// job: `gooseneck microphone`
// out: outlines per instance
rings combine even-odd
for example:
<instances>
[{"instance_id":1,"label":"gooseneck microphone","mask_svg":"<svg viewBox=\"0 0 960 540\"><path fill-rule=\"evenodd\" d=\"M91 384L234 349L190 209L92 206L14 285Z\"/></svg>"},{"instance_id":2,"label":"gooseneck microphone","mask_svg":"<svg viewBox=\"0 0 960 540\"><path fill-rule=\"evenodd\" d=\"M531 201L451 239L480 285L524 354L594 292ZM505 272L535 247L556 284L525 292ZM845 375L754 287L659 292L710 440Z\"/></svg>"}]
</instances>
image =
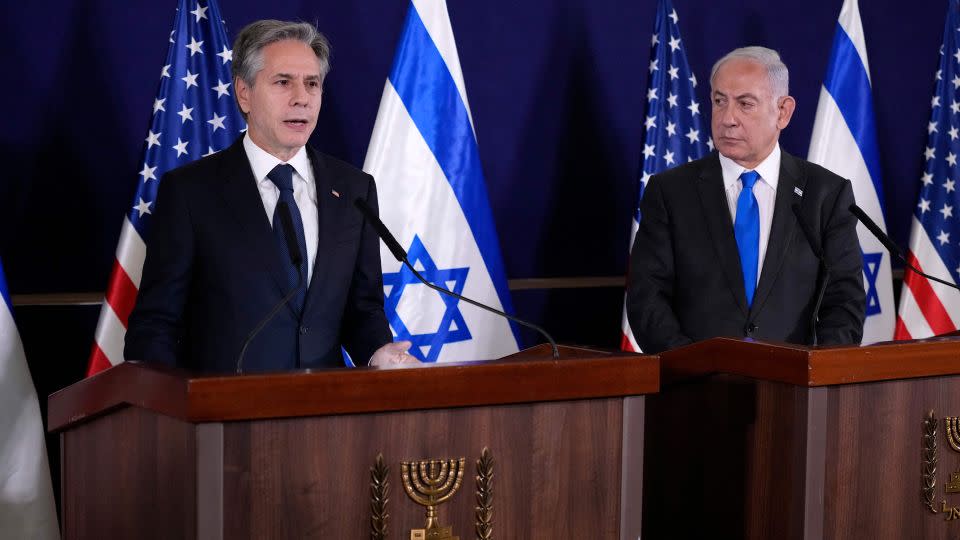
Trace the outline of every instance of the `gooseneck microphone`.
<instances>
[{"instance_id":1,"label":"gooseneck microphone","mask_svg":"<svg viewBox=\"0 0 960 540\"><path fill-rule=\"evenodd\" d=\"M793 203L792 208L793 212L807 242L814 254L819 260L821 272L823 277L819 286L816 300L811 318L811 342L814 347L818 344L817 334L817 324L819 311L825 291L827 285L830 277L830 270L824 258L819 239L803 216L798 203Z\"/></svg>"},{"instance_id":2,"label":"gooseneck microphone","mask_svg":"<svg viewBox=\"0 0 960 540\"><path fill-rule=\"evenodd\" d=\"M304 285L304 277L301 270L302 256L295 236L292 218L289 207L286 202L280 201L278 205L278 213L283 229L285 239L290 257L290 261L297 270L298 278L297 285L288 292L257 325L248 335L245 339L236 364L236 374L242 374L243 360L248 347L252 341L266 325L300 290Z\"/></svg>"},{"instance_id":3,"label":"gooseneck microphone","mask_svg":"<svg viewBox=\"0 0 960 540\"><path fill-rule=\"evenodd\" d=\"M423 284L440 293L451 296L475 306L496 314L522 325L537 331L547 339L551 346L553 359L559 359L559 351L553 338L541 327L508 314L486 305L460 295L444 288L435 285L424 278L411 264L405 251L376 214L362 198L356 198L354 203L374 229L396 259L410 269L413 273Z\"/></svg>"},{"instance_id":4,"label":"gooseneck microphone","mask_svg":"<svg viewBox=\"0 0 960 540\"><path fill-rule=\"evenodd\" d=\"M960 288L955 284L927 274L914 266L910 263L900 248L896 244L860 207L855 204L851 204L849 208L850 212L855 215L860 222L880 241L889 252L903 262L906 268L923 277L955 289L960 290Z\"/></svg>"}]
</instances>

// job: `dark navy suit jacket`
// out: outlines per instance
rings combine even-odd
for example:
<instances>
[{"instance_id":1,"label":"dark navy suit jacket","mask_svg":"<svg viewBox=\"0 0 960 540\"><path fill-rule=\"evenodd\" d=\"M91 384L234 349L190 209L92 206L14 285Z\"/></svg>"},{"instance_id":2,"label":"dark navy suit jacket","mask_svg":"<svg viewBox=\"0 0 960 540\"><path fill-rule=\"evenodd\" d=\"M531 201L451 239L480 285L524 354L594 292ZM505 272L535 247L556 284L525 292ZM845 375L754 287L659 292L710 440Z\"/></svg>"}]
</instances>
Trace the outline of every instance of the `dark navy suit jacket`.
<instances>
[{"instance_id":1,"label":"dark navy suit jacket","mask_svg":"<svg viewBox=\"0 0 960 540\"><path fill-rule=\"evenodd\" d=\"M862 279L862 257L856 232L856 218L847 210L855 200L850 182L819 166L782 152L781 166L768 245L752 305L747 306L738 249L725 193L719 155L715 152L708 156L651 177L642 200L640 225L631 254L627 304L628 317L636 339L644 352L654 353L711 337L745 337L802 344L810 342L812 316L821 275L819 264L790 207L798 202L803 216L817 236L831 273L818 315L817 332L820 344L859 344L865 315L865 296Z\"/></svg>"},{"instance_id":2,"label":"dark navy suit jacket","mask_svg":"<svg viewBox=\"0 0 960 540\"><path fill-rule=\"evenodd\" d=\"M282 258L240 138L230 148L166 173L159 189L139 293L128 326L124 354L126 359L165 363L197 371L233 372L244 338L289 290L283 266L291 263ZM375 350L392 339L383 310L383 292L378 237L352 203L358 196L377 210L376 188L371 176L343 162L316 151L307 146L317 188L319 231L317 255L302 317L286 306L251 343L244 359L244 372L343 366L341 344L359 366L365 364Z\"/></svg>"}]
</instances>

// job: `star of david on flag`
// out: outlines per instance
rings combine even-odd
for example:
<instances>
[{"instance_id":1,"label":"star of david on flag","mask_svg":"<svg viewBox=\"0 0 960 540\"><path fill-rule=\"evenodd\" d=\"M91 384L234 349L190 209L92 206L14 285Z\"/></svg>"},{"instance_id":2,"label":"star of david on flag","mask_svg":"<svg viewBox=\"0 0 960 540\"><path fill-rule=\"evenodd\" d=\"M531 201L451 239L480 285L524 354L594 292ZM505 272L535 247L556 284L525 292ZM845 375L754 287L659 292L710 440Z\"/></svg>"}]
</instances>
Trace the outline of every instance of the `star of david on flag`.
<instances>
[{"instance_id":1,"label":"star of david on flag","mask_svg":"<svg viewBox=\"0 0 960 540\"><path fill-rule=\"evenodd\" d=\"M704 156L713 145L700 112L695 92L697 80L689 66L678 26L679 17L670 0L659 0L654 31L651 40L648 89L646 93L647 109L644 121L645 132L641 163L642 176L639 181L639 194L637 208L631 224L630 242L631 250L639 227L640 217L639 201L651 176L673 167ZM629 324L624 303L622 318L621 349L628 351L640 351Z\"/></svg>"},{"instance_id":2,"label":"star of david on flag","mask_svg":"<svg viewBox=\"0 0 960 540\"><path fill-rule=\"evenodd\" d=\"M865 253L861 252L863 260L863 273L865 278L866 298L866 308L865 312L867 317L874 315L880 314L882 311L877 284L877 281L880 274L881 264L884 260L883 252L869 253Z\"/></svg>"},{"instance_id":3,"label":"star of david on flag","mask_svg":"<svg viewBox=\"0 0 960 540\"><path fill-rule=\"evenodd\" d=\"M839 15L826 76L821 90L808 157L811 162L816 163L851 181L856 203L886 232L883 210L883 193L880 172L879 155L873 111L871 85L865 41L857 0L845 0ZM858 224L857 230L863 256L863 273L867 304L862 343L866 344L889 340L893 337L894 315L892 276L889 256L883 246L862 224Z\"/></svg>"},{"instance_id":4,"label":"star of david on flag","mask_svg":"<svg viewBox=\"0 0 960 540\"><path fill-rule=\"evenodd\" d=\"M159 90L153 104L136 194L130 210L123 223L113 268L99 319L87 374L91 375L123 361L123 349L128 317L133 308L138 290L159 183L166 172L228 147L247 128L233 97L231 70L232 54L220 12L215 0L179 0L165 62L160 72Z\"/></svg>"},{"instance_id":5,"label":"star of david on flag","mask_svg":"<svg viewBox=\"0 0 960 540\"><path fill-rule=\"evenodd\" d=\"M450 20L445 2L434 0L414 0L410 3L391 72L386 82L364 167L377 181L381 217L403 246L409 246L411 262L433 283L508 313L513 310L479 157L479 152ZM401 266L381 243L381 257L384 274L386 313L395 338L413 341L410 353L426 362L465 361L494 359L517 352L519 339L512 324L504 318L450 298L415 282L412 272Z\"/></svg>"},{"instance_id":6,"label":"star of david on flag","mask_svg":"<svg viewBox=\"0 0 960 540\"><path fill-rule=\"evenodd\" d=\"M935 88L931 103L931 118L927 125L928 141L924 153L925 164L918 203L913 216L908 259L912 265L929 274L954 283L960 282L960 196L956 184L958 177L957 160L960 155L960 51L960 3L956 0L950 0L946 17L938 69L935 75ZM895 333L895 339L918 339L951 332L960 327L960 293L945 285L928 280L912 272L906 272L901 295Z\"/></svg>"},{"instance_id":7,"label":"star of david on flag","mask_svg":"<svg viewBox=\"0 0 960 540\"><path fill-rule=\"evenodd\" d=\"M402 317L398 308L402 297L408 286L425 287L409 268L402 264L398 272L384 274L385 302L385 311L398 340L412 341L410 353L425 362L436 362L445 344L470 340L472 337L462 313L459 309L459 298L441 294L436 295L443 304L443 308L432 310L442 314L439 323L428 325L435 330L415 333L405 324L404 319L411 320L412 316ZM469 268L454 268L440 269L433 260L419 237L415 235L411 246L408 250L408 260L426 280L462 296Z\"/></svg>"}]
</instances>

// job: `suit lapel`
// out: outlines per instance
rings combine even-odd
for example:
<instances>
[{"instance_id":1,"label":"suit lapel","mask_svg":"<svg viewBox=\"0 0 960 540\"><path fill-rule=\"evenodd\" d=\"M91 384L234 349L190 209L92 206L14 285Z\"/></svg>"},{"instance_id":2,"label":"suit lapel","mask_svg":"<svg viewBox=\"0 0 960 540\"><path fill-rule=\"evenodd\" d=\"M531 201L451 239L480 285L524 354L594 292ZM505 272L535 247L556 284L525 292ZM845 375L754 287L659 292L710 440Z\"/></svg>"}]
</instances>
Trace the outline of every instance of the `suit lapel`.
<instances>
[{"instance_id":1,"label":"suit lapel","mask_svg":"<svg viewBox=\"0 0 960 540\"><path fill-rule=\"evenodd\" d=\"M796 220L791 209L793 202L797 200L794 189L805 186L805 180L797 160L785 152L781 152L780 175L776 192L772 223L763 265L751 310L752 315L760 312L779 275L797 229Z\"/></svg>"},{"instance_id":2,"label":"suit lapel","mask_svg":"<svg viewBox=\"0 0 960 540\"><path fill-rule=\"evenodd\" d=\"M343 223L342 211L351 210L346 203L347 192L340 183L340 179L333 177L326 166L323 156L308 145L307 149L313 171L316 188L318 217L318 240L317 251L312 278L308 289L304 311L309 314L312 305L317 302L331 265L334 261L330 259L335 250L337 223ZM334 195L335 192L341 196Z\"/></svg>"},{"instance_id":3,"label":"suit lapel","mask_svg":"<svg viewBox=\"0 0 960 540\"><path fill-rule=\"evenodd\" d=\"M746 298L738 250L724 188L723 178L718 155L714 153L701 170L697 188L704 216L707 222L707 229L712 237L715 250L722 269L737 303L744 315L747 314Z\"/></svg>"},{"instance_id":4,"label":"suit lapel","mask_svg":"<svg viewBox=\"0 0 960 540\"><path fill-rule=\"evenodd\" d=\"M281 296L288 293L287 276L282 267L282 256L274 238L271 225L264 209L263 202L243 147L241 137L223 153L225 153L221 172L225 182L225 188L220 191L227 206L237 222L236 234L243 237L243 244L249 246L254 258L263 264L275 283Z\"/></svg>"}]
</instances>

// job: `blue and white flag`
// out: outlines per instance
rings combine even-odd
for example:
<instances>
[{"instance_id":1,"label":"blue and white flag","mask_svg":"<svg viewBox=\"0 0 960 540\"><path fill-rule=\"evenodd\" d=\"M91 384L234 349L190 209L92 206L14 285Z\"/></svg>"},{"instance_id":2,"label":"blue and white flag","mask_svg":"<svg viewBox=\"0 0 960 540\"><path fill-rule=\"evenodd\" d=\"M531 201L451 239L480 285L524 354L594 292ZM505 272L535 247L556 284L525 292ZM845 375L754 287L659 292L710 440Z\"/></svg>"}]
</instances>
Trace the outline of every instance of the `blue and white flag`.
<instances>
[{"instance_id":1,"label":"blue and white flag","mask_svg":"<svg viewBox=\"0 0 960 540\"><path fill-rule=\"evenodd\" d=\"M0 539L56 539L60 538L45 444L44 433L37 396L26 361L23 348L13 319L11 303L2 267L0 263Z\"/></svg>"},{"instance_id":2,"label":"blue and white flag","mask_svg":"<svg viewBox=\"0 0 960 540\"><path fill-rule=\"evenodd\" d=\"M363 169L376 178L381 218L408 252L410 261L431 283L507 312L513 310L479 157L479 153L453 33L444 0L412 0L407 14L386 85ZM425 362L486 360L497 358L518 351L517 331L507 320L427 288L395 260L385 246L381 245L386 313L395 338L413 341L410 353Z\"/></svg>"},{"instance_id":3,"label":"blue and white flag","mask_svg":"<svg viewBox=\"0 0 960 540\"><path fill-rule=\"evenodd\" d=\"M857 0L845 0L840 13L827 72L820 95L808 157L810 161L821 165L852 182L856 203L886 232L883 210L883 198L878 147L873 110L870 78L865 41ZM890 255L861 223L857 229L863 256L864 285L866 290L866 316L862 343L867 344L892 339L896 315L893 294Z\"/></svg>"},{"instance_id":4,"label":"blue and white flag","mask_svg":"<svg viewBox=\"0 0 960 540\"><path fill-rule=\"evenodd\" d=\"M651 53L648 68L649 74L646 103L644 147L642 152L638 204L631 224L630 243L631 249L639 227L640 217L639 201L651 176L673 167L704 156L713 146L700 111L695 92L697 80L688 63L678 24L680 18L669 0L659 0L651 43ZM622 316L621 350L637 352L641 351L631 330L624 305Z\"/></svg>"}]
</instances>

